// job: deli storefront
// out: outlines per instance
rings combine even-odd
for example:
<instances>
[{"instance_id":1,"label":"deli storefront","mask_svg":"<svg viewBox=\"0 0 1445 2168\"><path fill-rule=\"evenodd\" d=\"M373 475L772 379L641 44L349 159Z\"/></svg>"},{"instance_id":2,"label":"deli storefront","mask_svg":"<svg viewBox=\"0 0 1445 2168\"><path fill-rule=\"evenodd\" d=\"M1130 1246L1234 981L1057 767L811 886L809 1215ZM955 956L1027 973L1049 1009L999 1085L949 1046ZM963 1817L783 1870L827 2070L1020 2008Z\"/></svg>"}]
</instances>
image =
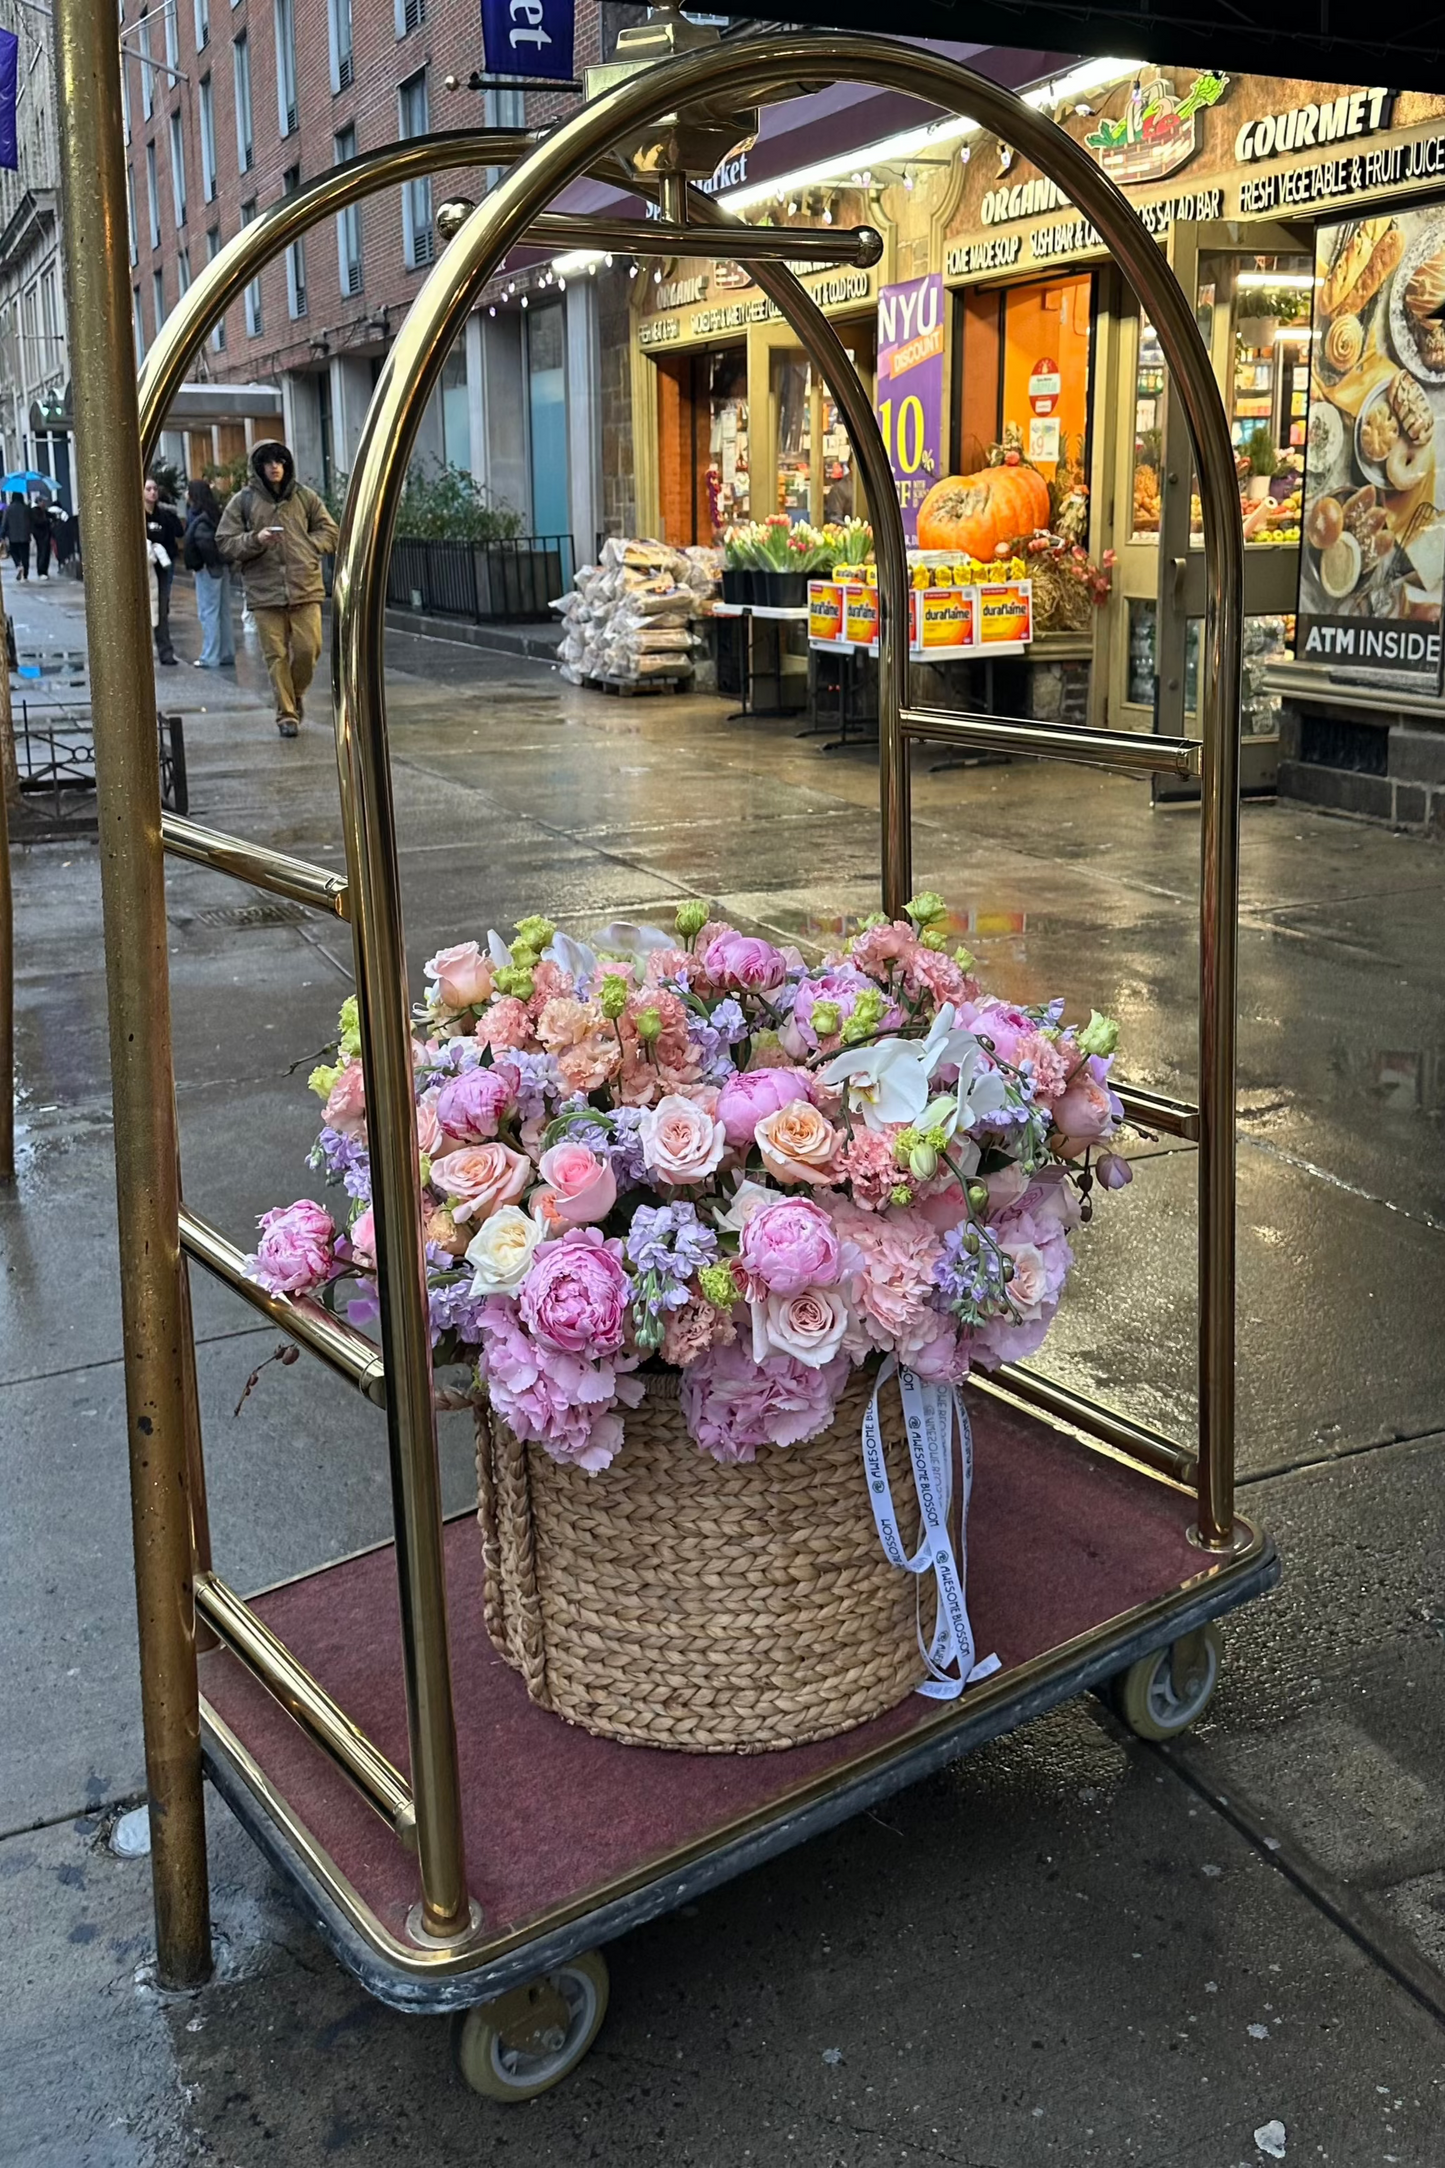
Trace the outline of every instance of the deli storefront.
<instances>
[{"instance_id":1,"label":"deli storefront","mask_svg":"<svg viewBox=\"0 0 1445 2168\"><path fill-rule=\"evenodd\" d=\"M1237 448L1246 540L1245 783L1445 832L1440 630L1445 508L1445 99L1390 89L1144 68L1055 114L1122 188L1195 300ZM1205 571L1188 442L1154 334L1091 227L1053 183L991 136L961 131L913 156L861 145L852 169L750 211L779 225L876 224L886 241L879 267L803 273L883 411L906 520L939 476L972 473L1010 447L1040 471L1062 521L1099 566L1112 551L1112 594L1101 607L1036 594L1036 637L1013 697L1028 710L1118 728L1184 734L1195 716ZM633 286L633 403L639 520L674 543L716 541L730 524L779 512L815 523L868 513L845 430L786 324L740 266L699 260L644 264ZM910 429L894 427L900 387L886 378L894 300L941 286L942 357ZM886 379L877 382L882 321Z\"/></svg>"}]
</instances>

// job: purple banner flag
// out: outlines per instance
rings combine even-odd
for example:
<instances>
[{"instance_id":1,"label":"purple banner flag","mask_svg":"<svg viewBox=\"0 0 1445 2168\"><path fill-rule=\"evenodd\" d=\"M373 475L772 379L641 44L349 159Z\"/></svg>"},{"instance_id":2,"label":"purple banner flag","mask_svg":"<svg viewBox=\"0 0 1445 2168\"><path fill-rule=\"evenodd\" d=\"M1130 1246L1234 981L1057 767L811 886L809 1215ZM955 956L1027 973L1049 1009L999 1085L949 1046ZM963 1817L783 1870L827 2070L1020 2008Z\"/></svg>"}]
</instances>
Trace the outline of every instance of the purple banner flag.
<instances>
[{"instance_id":1,"label":"purple banner flag","mask_svg":"<svg viewBox=\"0 0 1445 2168\"><path fill-rule=\"evenodd\" d=\"M940 473L944 376L943 331L943 274L932 274L880 289L876 410L895 479L906 539L911 546L916 540L918 507Z\"/></svg>"},{"instance_id":2,"label":"purple banner flag","mask_svg":"<svg viewBox=\"0 0 1445 2168\"><path fill-rule=\"evenodd\" d=\"M574 0L480 0L484 48L484 68L487 75L570 81L573 77Z\"/></svg>"},{"instance_id":3,"label":"purple banner flag","mask_svg":"<svg viewBox=\"0 0 1445 2168\"><path fill-rule=\"evenodd\" d=\"M0 31L0 166L15 171L18 167L17 131L17 100L18 36L11 31Z\"/></svg>"}]
</instances>

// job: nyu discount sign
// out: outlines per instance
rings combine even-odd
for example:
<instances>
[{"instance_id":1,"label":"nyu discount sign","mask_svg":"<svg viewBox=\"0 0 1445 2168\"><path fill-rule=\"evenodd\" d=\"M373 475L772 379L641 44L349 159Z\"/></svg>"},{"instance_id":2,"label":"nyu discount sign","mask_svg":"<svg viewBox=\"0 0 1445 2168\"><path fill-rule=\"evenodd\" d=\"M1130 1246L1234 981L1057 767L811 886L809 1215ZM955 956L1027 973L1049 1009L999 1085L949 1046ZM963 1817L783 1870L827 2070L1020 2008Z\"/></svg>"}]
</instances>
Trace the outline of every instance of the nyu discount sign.
<instances>
[{"instance_id":1,"label":"nyu discount sign","mask_svg":"<svg viewBox=\"0 0 1445 2168\"><path fill-rule=\"evenodd\" d=\"M907 543L916 542L917 510L939 473L942 436L943 386L943 274L931 273L919 279L881 288L879 296L878 360L876 410L893 471Z\"/></svg>"},{"instance_id":2,"label":"nyu discount sign","mask_svg":"<svg viewBox=\"0 0 1445 2168\"><path fill-rule=\"evenodd\" d=\"M570 81L573 77L574 0L481 0L485 69L488 74Z\"/></svg>"}]
</instances>

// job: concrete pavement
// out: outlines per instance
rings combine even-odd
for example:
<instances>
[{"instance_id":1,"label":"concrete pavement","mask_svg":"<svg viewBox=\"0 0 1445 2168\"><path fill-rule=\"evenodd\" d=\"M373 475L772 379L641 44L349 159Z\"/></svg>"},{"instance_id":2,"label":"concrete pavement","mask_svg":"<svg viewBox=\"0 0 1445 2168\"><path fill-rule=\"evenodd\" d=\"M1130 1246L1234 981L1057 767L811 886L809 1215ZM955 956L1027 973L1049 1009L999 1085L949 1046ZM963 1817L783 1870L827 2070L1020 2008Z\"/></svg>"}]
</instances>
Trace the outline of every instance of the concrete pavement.
<instances>
[{"instance_id":1,"label":"concrete pavement","mask_svg":"<svg viewBox=\"0 0 1445 2168\"><path fill-rule=\"evenodd\" d=\"M68 2167L498 2157L841 2167L909 2159L1001 2168L1041 2161L1222 2168L1265 2161L1279 2121L1289 2160L1440 2168L1445 1939L1442 1749L1445 1187L1439 1143L1445 852L1293 808L1246 808L1241 963L1241 1461L1246 1509L1276 1530L1286 1561L1281 1594L1231 1623L1224 1683L1199 1741L1171 1763L1076 1707L612 1950L613 2009L597 2049L569 2084L529 2110L493 2110L451 2078L442 2027L384 2013L335 1970L217 1803L211 1803L221 1973L201 1996L172 2004L146 1986L148 1873L99 1846L105 1811L140 1785L96 848L70 840L17 853L21 1178L0 1204L0 1604L7 1660L0 1683L1 2163ZM438 941L543 908L583 928L701 893L777 932L815 941L876 897L875 776L867 754L826 758L778 724L727 724L716 700L607 700L565 687L541 665L394 634L389 687L412 969ZM1134 783L1017 766L916 775L917 873L974 915L970 941L1001 990L1095 1000L1121 1017L1130 1076L1187 1092L1192 1058L1194 815L1153 812ZM348 984L347 944L309 921L236 922L249 896L195 867L170 874L177 1077L188 1197L238 1240L261 1209L308 1188L305 1071ZM244 1378L275 1340L220 1290L197 1284L201 1379L218 1558L235 1584L254 1587L388 1533L381 1424L308 1364L268 1376L236 1418ZM1142 1147L1129 1195L1098 1219L1048 1363L1170 1428L1189 1421L1193 1172L1187 1152ZM333 864L341 854L330 732L277 740L253 643L235 675L162 671L162 704L185 712L195 817ZM12 586L21 662L83 647L80 590ZM453 1424L444 1442L449 1503L468 1498L468 1438ZM198 651L181 605L178 649Z\"/></svg>"}]
</instances>

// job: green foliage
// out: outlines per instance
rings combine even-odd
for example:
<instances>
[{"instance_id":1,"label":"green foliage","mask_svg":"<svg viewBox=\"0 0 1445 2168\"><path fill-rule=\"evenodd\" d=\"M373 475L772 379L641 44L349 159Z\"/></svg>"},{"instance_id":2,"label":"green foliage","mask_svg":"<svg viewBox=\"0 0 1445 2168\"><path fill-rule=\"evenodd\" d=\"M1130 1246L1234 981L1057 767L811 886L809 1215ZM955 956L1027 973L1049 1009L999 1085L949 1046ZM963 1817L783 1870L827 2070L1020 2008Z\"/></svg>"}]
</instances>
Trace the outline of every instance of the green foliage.
<instances>
[{"instance_id":1,"label":"green foliage","mask_svg":"<svg viewBox=\"0 0 1445 2168\"><path fill-rule=\"evenodd\" d=\"M184 479L179 468L159 456L152 460L147 477L157 483L162 501L172 503L178 502L184 492Z\"/></svg>"},{"instance_id":2,"label":"green foliage","mask_svg":"<svg viewBox=\"0 0 1445 2168\"><path fill-rule=\"evenodd\" d=\"M224 506L229 497L252 481L248 453L243 451L227 462L210 462L202 469L202 478L210 484L219 502Z\"/></svg>"},{"instance_id":3,"label":"green foliage","mask_svg":"<svg viewBox=\"0 0 1445 2168\"><path fill-rule=\"evenodd\" d=\"M468 541L486 544L518 537L524 530L524 516L504 500L493 500L470 474L452 465L439 465L429 472L415 466L409 471L399 507L396 532L400 538Z\"/></svg>"},{"instance_id":4,"label":"green foliage","mask_svg":"<svg viewBox=\"0 0 1445 2168\"><path fill-rule=\"evenodd\" d=\"M1248 461L1251 474L1256 477L1271 478L1278 472L1279 462L1278 453L1268 429L1262 425L1253 430L1245 441L1243 449Z\"/></svg>"}]
</instances>

